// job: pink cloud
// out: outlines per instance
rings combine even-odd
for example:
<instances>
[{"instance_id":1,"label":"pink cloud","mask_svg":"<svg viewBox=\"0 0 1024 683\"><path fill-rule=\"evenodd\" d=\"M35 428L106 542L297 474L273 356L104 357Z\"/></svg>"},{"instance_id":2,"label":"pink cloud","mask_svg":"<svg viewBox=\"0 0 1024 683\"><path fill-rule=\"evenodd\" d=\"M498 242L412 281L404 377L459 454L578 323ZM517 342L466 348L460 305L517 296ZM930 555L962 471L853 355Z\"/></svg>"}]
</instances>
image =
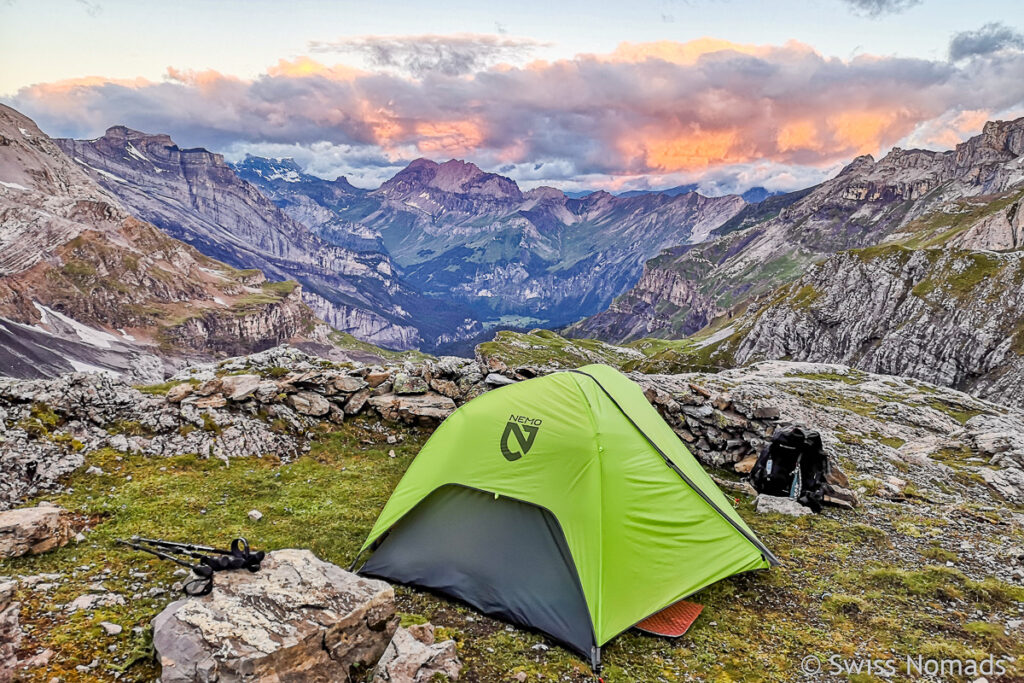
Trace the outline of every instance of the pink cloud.
<instances>
[{"instance_id":1,"label":"pink cloud","mask_svg":"<svg viewBox=\"0 0 1024 683\"><path fill-rule=\"evenodd\" d=\"M976 131L988 112L1009 110L1024 103L1024 53L1007 51L961 63L863 55L850 60L825 57L803 43L790 42L780 46L744 45L708 38L686 43L623 44L607 55L581 55L565 60L487 66L470 73L422 70L415 75L364 71L307 57L280 61L255 79L242 79L215 71L183 72L171 68L163 82L86 79L30 86L18 92L11 103L57 135L92 136L117 122L152 132L168 132L183 144L225 148L240 145L328 143L359 148L391 160L418 155L466 157L487 167L545 165L563 177L661 175L710 172L731 166L759 163L825 168L860 153L876 153L908 137L945 147Z\"/></svg>"}]
</instances>

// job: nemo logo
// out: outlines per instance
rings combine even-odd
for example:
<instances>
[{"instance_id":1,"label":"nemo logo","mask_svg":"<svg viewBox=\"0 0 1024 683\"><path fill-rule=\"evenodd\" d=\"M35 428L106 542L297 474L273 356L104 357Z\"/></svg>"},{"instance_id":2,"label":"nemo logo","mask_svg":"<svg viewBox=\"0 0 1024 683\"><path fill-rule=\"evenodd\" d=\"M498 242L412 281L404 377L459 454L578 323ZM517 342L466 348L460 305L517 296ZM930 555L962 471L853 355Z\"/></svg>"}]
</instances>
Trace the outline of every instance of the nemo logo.
<instances>
[{"instance_id":1,"label":"nemo logo","mask_svg":"<svg viewBox=\"0 0 1024 683\"><path fill-rule=\"evenodd\" d=\"M505 426L500 442L501 452L506 459L511 462L517 460L530 451L534 443L542 421L541 419L536 419L525 416L519 416L512 414ZM510 446L510 437L514 437L519 450L513 450Z\"/></svg>"}]
</instances>

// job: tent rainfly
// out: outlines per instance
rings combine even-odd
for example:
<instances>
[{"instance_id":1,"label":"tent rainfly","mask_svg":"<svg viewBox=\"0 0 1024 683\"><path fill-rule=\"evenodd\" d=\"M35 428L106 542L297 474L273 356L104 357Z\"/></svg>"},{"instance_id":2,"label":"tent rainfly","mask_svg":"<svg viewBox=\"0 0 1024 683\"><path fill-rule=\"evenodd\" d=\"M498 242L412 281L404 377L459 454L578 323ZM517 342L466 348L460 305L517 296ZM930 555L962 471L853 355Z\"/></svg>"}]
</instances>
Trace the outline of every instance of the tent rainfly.
<instances>
[{"instance_id":1,"label":"tent rainfly","mask_svg":"<svg viewBox=\"0 0 1024 683\"><path fill-rule=\"evenodd\" d=\"M762 544L633 381L608 366L592 365L493 389L459 408L440 425L410 466L383 509L359 554L374 550L358 573L425 588L460 600L486 614L541 631L584 656L599 670L601 646L643 619L725 577L778 564L771 552Z\"/></svg>"}]
</instances>

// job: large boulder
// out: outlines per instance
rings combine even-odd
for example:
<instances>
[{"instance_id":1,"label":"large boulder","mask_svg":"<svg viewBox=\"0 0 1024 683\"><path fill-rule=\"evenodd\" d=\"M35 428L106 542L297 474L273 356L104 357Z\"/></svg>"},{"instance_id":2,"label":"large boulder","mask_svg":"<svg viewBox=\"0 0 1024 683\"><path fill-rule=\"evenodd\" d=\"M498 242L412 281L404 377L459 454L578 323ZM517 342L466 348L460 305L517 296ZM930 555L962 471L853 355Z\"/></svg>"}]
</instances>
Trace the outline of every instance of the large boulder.
<instances>
[{"instance_id":1,"label":"large boulder","mask_svg":"<svg viewBox=\"0 0 1024 683\"><path fill-rule=\"evenodd\" d=\"M404 628L399 628L377 665L372 683L425 683L441 679L458 680L462 665L457 655L455 640L447 640L436 644L433 624L422 624Z\"/></svg>"},{"instance_id":2,"label":"large boulder","mask_svg":"<svg viewBox=\"0 0 1024 683\"><path fill-rule=\"evenodd\" d=\"M236 571L217 573L211 594L175 601L153 620L153 642L163 669L162 683L201 681L228 683L237 681L294 682L347 682L371 669L383 654L397 627L393 589L385 582L360 577L319 559L308 550L288 549L268 553L259 572Z\"/></svg>"},{"instance_id":3,"label":"large boulder","mask_svg":"<svg viewBox=\"0 0 1024 683\"><path fill-rule=\"evenodd\" d=\"M32 508L23 508L0 512L0 558L10 558L30 554L38 554L67 544L73 533L68 514L64 509L50 505L42 505Z\"/></svg>"}]
</instances>

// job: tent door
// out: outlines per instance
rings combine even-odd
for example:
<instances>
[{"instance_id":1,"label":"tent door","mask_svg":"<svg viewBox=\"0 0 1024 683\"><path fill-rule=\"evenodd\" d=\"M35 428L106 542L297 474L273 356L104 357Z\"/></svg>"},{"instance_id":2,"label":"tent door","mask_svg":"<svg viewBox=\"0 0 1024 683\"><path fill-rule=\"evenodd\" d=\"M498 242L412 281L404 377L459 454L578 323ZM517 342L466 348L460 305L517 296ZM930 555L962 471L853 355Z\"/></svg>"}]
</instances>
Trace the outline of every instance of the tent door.
<instances>
[{"instance_id":1,"label":"tent door","mask_svg":"<svg viewBox=\"0 0 1024 683\"><path fill-rule=\"evenodd\" d=\"M358 573L432 590L459 599L487 615L543 632L591 660L596 646L592 624L579 579L561 527L549 511L524 502L457 485L445 485L426 497L391 529Z\"/></svg>"}]
</instances>

